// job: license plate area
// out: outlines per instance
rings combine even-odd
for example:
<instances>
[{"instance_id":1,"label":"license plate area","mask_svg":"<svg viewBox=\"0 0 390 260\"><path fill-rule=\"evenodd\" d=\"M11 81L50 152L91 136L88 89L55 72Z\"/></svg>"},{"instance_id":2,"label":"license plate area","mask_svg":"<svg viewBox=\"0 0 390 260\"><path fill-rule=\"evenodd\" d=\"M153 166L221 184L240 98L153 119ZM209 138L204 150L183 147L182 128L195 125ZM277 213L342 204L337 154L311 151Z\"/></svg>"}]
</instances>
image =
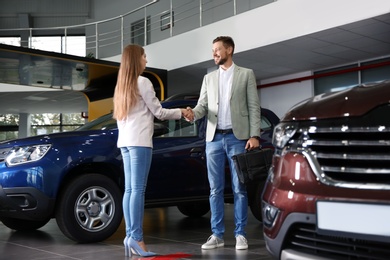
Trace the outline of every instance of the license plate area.
<instances>
[{"instance_id":1,"label":"license plate area","mask_svg":"<svg viewBox=\"0 0 390 260\"><path fill-rule=\"evenodd\" d=\"M390 242L390 205L388 204L363 203L332 201L317 201L316 205L317 211L317 231L319 234L340 236L361 239L366 239Z\"/></svg>"}]
</instances>

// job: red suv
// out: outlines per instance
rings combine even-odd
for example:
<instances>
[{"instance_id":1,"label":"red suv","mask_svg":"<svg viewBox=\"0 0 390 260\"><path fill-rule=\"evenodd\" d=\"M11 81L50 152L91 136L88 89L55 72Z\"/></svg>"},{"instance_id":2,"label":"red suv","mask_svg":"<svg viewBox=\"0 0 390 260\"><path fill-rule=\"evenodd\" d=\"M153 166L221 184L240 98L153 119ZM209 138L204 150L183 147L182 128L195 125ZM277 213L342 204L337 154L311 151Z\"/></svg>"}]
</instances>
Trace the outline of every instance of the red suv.
<instances>
[{"instance_id":1,"label":"red suv","mask_svg":"<svg viewBox=\"0 0 390 260\"><path fill-rule=\"evenodd\" d=\"M275 154L262 197L263 231L268 251L277 259L390 259L390 80L379 83L360 85L340 92L321 94L298 104L289 110L274 130L273 141L275 148Z\"/></svg>"}]
</instances>

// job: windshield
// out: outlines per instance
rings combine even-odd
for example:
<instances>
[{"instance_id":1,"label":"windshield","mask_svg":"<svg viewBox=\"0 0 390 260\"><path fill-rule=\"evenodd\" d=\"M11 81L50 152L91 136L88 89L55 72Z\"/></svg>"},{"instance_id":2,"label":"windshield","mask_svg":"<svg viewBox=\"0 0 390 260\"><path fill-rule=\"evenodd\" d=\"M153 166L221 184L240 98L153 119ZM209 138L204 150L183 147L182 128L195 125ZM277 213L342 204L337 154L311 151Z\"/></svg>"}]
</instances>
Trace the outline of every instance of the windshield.
<instances>
[{"instance_id":1,"label":"windshield","mask_svg":"<svg viewBox=\"0 0 390 260\"><path fill-rule=\"evenodd\" d=\"M76 131L96 130L104 130L117 128L116 120L112 118L112 113L111 113L100 117L90 122L89 122L82 126L76 129Z\"/></svg>"}]
</instances>

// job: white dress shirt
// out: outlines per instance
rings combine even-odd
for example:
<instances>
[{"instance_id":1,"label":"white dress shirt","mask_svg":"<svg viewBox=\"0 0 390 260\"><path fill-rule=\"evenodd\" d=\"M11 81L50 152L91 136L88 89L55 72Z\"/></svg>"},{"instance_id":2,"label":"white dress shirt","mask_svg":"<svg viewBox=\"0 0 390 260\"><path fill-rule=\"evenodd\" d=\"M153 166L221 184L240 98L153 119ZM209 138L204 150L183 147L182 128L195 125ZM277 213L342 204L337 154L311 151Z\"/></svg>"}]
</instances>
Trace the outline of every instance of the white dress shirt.
<instances>
[{"instance_id":1,"label":"white dress shirt","mask_svg":"<svg viewBox=\"0 0 390 260\"><path fill-rule=\"evenodd\" d=\"M230 100L232 87L234 67L234 62L227 70L223 70L220 66L219 71L219 91L218 118L217 129L231 129L232 127L231 117L230 104Z\"/></svg>"}]
</instances>

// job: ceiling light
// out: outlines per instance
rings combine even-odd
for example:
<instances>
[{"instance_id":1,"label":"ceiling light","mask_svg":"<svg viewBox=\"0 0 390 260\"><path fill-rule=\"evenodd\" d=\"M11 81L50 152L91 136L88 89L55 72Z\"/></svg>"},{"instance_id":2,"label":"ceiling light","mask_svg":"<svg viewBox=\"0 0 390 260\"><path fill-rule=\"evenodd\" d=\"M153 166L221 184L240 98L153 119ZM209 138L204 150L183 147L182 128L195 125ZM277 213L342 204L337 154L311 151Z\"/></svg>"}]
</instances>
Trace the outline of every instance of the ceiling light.
<instances>
[{"instance_id":1,"label":"ceiling light","mask_svg":"<svg viewBox=\"0 0 390 260\"><path fill-rule=\"evenodd\" d=\"M42 101L47 99L49 99L45 97L33 96L28 96L23 99L34 101Z\"/></svg>"}]
</instances>

